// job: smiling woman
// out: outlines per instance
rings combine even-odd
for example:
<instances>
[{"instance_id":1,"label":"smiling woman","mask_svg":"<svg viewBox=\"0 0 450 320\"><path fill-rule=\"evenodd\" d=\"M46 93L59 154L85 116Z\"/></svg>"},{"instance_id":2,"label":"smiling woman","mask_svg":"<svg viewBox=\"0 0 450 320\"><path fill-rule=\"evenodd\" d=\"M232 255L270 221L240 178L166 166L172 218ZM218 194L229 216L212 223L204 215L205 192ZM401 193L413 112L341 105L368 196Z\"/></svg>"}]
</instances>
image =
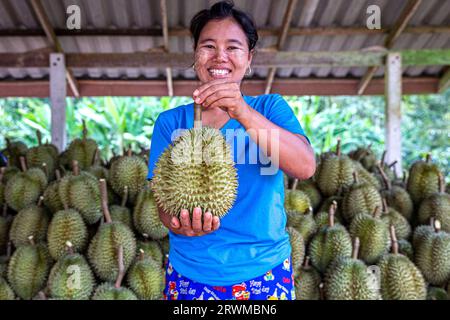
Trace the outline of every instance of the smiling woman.
<instances>
[{"instance_id":1,"label":"smiling woman","mask_svg":"<svg viewBox=\"0 0 450 320\"><path fill-rule=\"evenodd\" d=\"M192 92L193 101L202 109L201 121L203 126L218 129L231 147L233 159L238 175L238 187L236 199L233 206L226 215L221 218L212 215L208 208L196 207L192 212L182 209L178 217L173 217L158 207L161 220L169 229L170 249L167 267L165 297L169 299L295 299L290 240L286 228L286 215L284 207L284 190L283 171L297 179L309 179L315 172L315 160L313 150L300 124L286 101L278 93L253 97L242 95L241 83L250 68L258 37L254 22L247 14L235 8L232 2L222 1L194 15L190 29L194 40L195 62L193 66L201 85ZM180 129L191 129L194 125L194 102L161 113L155 124L150 154L148 179L153 179L155 166L164 150L170 146L175 132ZM195 187L187 192L195 193ZM179 170L189 171L188 167Z\"/></svg>"}]
</instances>

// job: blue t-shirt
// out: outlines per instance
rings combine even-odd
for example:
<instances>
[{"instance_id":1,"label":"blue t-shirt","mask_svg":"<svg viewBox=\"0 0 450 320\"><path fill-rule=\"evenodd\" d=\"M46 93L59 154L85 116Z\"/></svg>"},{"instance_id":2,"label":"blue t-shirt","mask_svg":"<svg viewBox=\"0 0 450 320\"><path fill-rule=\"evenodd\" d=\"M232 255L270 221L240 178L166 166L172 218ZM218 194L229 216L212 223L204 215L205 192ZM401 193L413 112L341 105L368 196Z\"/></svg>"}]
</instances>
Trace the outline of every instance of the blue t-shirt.
<instances>
[{"instance_id":1,"label":"blue t-shirt","mask_svg":"<svg viewBox=\"0 0 450 320\"><path fill-rule=\"evenodd\" d=\"M221 220L219 229L205 236L189 237L169 232L170 247L169 256L174 269L184 276L201 283L218 286L232 285L260 276L281 263L290 256L291 250L288 233L286 231L286 216L284 206L284 175L262 152L245 131L244 127L236 120L230 119L220 130L231 147L238 175L238 191L234 206ZM161 113L156 121L153 134L150 154L148 179L152 178L155 165L160 156L180 130L193 128L193 104L188 104ZM275 124L293 133L305 135L301 126L287 102L278 94L271 94L256 97L244 96L246 103Z\"/></svg>"}]
</instances>

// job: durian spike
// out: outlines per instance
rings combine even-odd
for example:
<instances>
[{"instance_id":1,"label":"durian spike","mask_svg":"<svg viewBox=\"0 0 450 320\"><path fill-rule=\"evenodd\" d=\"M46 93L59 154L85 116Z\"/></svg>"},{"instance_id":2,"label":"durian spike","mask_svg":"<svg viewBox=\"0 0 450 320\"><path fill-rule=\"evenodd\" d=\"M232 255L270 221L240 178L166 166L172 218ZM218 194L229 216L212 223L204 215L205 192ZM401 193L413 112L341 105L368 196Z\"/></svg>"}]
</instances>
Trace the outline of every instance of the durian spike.
<instances>
[{"instance_id":1,"label":"durian spike","mask_svg":"<svg viewBox=\"0 0 450 320\"><path fill-rule=\"evenodd\" d=\"M82 139L85 140L87 139L87 128L85 120L83 118L82 123Z\"/></svg>"},{"instance_id":2,"label":"durian spike","mask_svg":"<svg viewBox=\"0 0 450 320\"><path fill-rule=\"evenodd\" d=\"M144 260L145 256L145 253L143 249L139 249L139 259L140 261Z\"/></svg>"},{"instance_id":3,"label":"durian spike","mask_svg":"<svg viewBox=\"0 0 450 320\"><path fill-rule=\"evenodd\" d=\"M445 193L445 180L441 172L438 173L439 187L439 193ZM1 182L1 178L0 180Z\"/></svg>"},{"instance_id":4,"label":"durian spike","mask_svg":"<svg viewBox=\"0 0 450 320\"><path fill-rule=\"evenodd\" d=\"M121 205L123 207L125 207L128 200L129 191L128 190L128 186L125 186L124 189Z\"/></svg>"},{"instance_id":5,"label":"durian spike","mask_svg":"<svg viewBox=\"0 0 450 320\"><path fill-rule=\"evenodd\" d=\"M390 190L392 186L390 181L386 175L382 167L381 165L380 167L380 163L377 163L376 166L380 173L382 177L382 179L385 185L387 190Z\"/></svg>"},{"instance_id":6,"label":"durian spike","mask_svg":"<svg viewBox=\"0 0 450 320\"><path fill-rule=\"evenodd\" d=\"M106 180L104 179L100 179L99 182L100 182L101 200L102 208L105 220L105 223L111 223L112 221L110 213L108 206L108 202L107 189Z\"/></svg>"},{"instance_id":7,"label":"durian spike","mask_svg":"<svg viewBox=\"0 0 450 320\"><path fill-rule=\"evenodd\" d=\"M58 182L59 181L61 180L61 173L59 169L56 169L55 171L55 175Z\"/></svg>"},{"instance_id":8,"label":"durian spike","mask_svg":"<svg viewBox=\"0 0 450 320\"><path fill-rule=\"evenodd\" d=\"M436 233L439 233L441 229L441 222L439 220L435 220L434 223L434 228Z\"/></svg>"},{"instance_id":9,"label":"durian spike","mask_svg":"<svg viewBox=\"0 0 450 320\"><path fill-rule=\"evenodd\" d=\"M38 130L36 130L36 134L38 142L38 145L41 146L42 144L42 135L40 131Z\"/></svg>"},{"instance_id":10,"label":"durian spike","mask_svg":"<svg viewBox=\"0 0 450 320\"><path fill-rule=\"evenodd\" d=\"M77 160L73 160L72 162L73 174L74 176L78 176L80 173L78 162Z\"/></svg>"},{"instance_id":11,"label":"durian spike","mask_svg":"<svg viewBox=\"0 0 450 320\"><path fill-rule=\"evenodd\" d=\"M42 207L43 202L44 198L43 196L40 196L37 204L38 207Z\"/></svg>"},{"instance_id":12,"label":"durian spike","mask_svg":"<svg viewBox=\"0 0 450 320\"><path fill-rule=\"evenodd\" d=\"M42 163L42 168L47 178L49 177L49 174L47 165L44 161L44 163Z\"/></svg>"},{"instance_id":13,"label":"durian spike","mask_svg":"<svg viewBox=\"0 0 450 320\"><path fill-rule=\"evenodd\" d=\"M311 269L310 261L310 257L308 256L306 256L305 259L303 267L304 270L308 270Z\"/></svg>"},{"instance_id":14,"label":"durian spike","mask_svg":"<svg viewBox=\"0 0 450 320\"><path fill-rule=\"evenodd\" d=\"M341 153L341 138L339 138L341 137L337 138L337 143L336 150L335 152L338 157L340 157Z\"/></svg>"},{"instance_id":15,"label":"durian spike","mask_svg":"<svg viewBox=\"0 0 450 320\"><path fill-rule=\"evenodd\" d=\"M353 244L352 255L352 259L358 259L359 250L360 246L360 241L358 237L357 236L354 240Z\"/></svg>"},{"instance_id":16,"label":"durian spike","mask_svg":"<svg viewBox=\"0 0 450 320\"><path fill-rule=\"evenodd\" d=\"M18 159L20 159L21 168L23 172L26 172L27 170L27 166L25 157L22 156Z\"/></svg>"},{"instance_id":17,"label":"durian spike","mask_svg":"<svg viewBox=\"0 0 450 320\"><path fill-rule=\"evenodd\" d=\"M353 171L352 173L353 177L353 180L354 184L358 184L359 182L357 171Z\"/></svg>"},{"instance_id":18,"label":"durian spike","mask_svg":"<svg viewBox=\"0 0 450 320\"><path fill-rule=\"evenodd\" d=\"M390 234L392 245L392 253L394 254L398 254L399 247L398 245L398 241L395 233L395 229L394 225L390 225Z\"/></svg>"},{"instance_id":19,"label":"durian spike","mask_svg":"<svg viewBox=\"0 0 450 320\"><path fill-rule=\"evenodd\" d=\"M298 178L294 179L292 186L292 189L290 190L296 190L298 183L298 179L296 179Z\"/></svg>"},{"instance_id":20,"label":"durian spike","mask_svg":"<svg viewBox=\"0 0 450 320\"><path fill-rule=\"evenodd\" d=\"M379 218L380 216L380 207L378 206L376 206L373 211L372 216L375 218Z\"/></svg>"},{"instance_id":21,"label":"durian spike","mask_svg":"<svg viewBox=\"0 0 450 320\"><path fill-rule=\"evenodd\" d=\"M334 200L330 206L328 215L328 219L329 227L333 227L335 223L335 213L337 206L336 200L335 202Z\"/></svg>"},{"instance_id":22,"label":"durian spike","mask_svg":"<svg viewBox=\"0 0 450 320\"><path fill-rule=\"evenodd\" d=\"M388 213L388 205L385 197L382 197L382 212L384 213Z\"/></svg>"},{"instance_id":23,"label":"durian spike","mask_svg":"<svg viewBox=\"0 0 450 320\"><path fill-rule=\"evenodd\" d=\"M202 127L202 113L201 106L195 103L194 104L194 128L198 128L201 129Z\"/></svg>"},{"instance_id":24,"label":"durian spike","mask_svg":"<svg viewBox=\"0 0 450 320\"><path fill-rule=\"evenodd\" d=\"M432 160L431 155L430 153L427 153L426 158L426 162L428 165L431 161Z\"/></svg>"},{"instance_id":25,"label":"durian spike","mask_svg":"<svg viewBox=\"0 0 450 320\"><path fill-rule=\"evenodd\" d=\"M35 244L34 238L31 234L28 238L29 243L34 246Z\"/></svg>"},{"instance_id":26,"label":"durian spike","mask_svg":"<svg viewBox=\"0 0 450 320\"><path fill-rule=\"evenodd\" d=\"M118 273L117 278L115 284L115 288L120 288L122 283L122 281L125 275L125 271L123 253L123 247L121 244L117 250L118 268Z\"/></svg>"}]
</instances>

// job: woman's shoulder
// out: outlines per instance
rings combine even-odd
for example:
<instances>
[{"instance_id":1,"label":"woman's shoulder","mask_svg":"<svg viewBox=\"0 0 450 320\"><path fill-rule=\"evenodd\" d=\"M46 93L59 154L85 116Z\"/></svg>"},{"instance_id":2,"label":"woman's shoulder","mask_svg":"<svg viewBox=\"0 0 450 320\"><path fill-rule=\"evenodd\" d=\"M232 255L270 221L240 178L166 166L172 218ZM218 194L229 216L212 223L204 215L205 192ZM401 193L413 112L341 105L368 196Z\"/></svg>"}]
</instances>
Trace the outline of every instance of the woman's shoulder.
<instances>
[{"instance_id":1,"label":"woman's shoulder","mask_svg":"<svg viewBox=\"0 0 450 320\"><path fill-rule=\"evenodd\" d=\"M270 94L266 94L255 96L244 96L245 101L253 108L263 114L267 114L269 112L275 107L281 104L286 104L286 102L280 94L274 93Z\"/></svg>"}]
</instances>

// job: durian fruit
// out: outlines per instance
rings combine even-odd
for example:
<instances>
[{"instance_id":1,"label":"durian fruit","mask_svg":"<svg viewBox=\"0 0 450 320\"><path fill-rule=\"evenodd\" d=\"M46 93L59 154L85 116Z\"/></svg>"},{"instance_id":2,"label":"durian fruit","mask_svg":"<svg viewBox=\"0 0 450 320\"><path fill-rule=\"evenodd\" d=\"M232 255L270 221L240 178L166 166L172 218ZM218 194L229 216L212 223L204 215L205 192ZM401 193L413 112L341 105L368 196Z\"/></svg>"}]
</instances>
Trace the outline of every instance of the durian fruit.
<instances>
[{"instance_id":1,"label":"durian fruit","mask_svg":"<svg viewBox=\"0 0 450 320\"><path fill-rule=\"evenodd\" d=\"M141 248L139 257L135 263L131 266L127 276L127 282L132 291L136 293L137 297L142 300L162 300L164 287L164 271L159 263L150 258L146 257L143 250Z\"/></svg>"},{"instance_id":2,"label":"durian fruit","mask_svg":"<svg viewBox=\"0 0 450 320\"><path fill-rule=\"evenodd\" d=\"M27 169L25 158L21 157L22 168L23 172L18 173L8 180L5 190L5 200L9 207L18 212L24 208L37 202L47 186L48 181L44 172L39 168L35 168Z\"/></svg>"},{"instance_id":3,"label":"durian fruit","mask_svg":"<svg viewBox=\"0 0 450 320\"><path fill-rule=\"evenodd\" d=\"M126 185L124 188L121 205L114 205L110 206L110 210L111 218L113 221L117 221L121 222L126 225L130 228L133 228L132 218L132 214L129 209L126 206L127 201L128 197L128 188Z\"/></svg>"},{"instance_id":4,"label":"durian fruit","mask_svg":"<svg viewBox=\"0 0 450 320\"><path fill-rule=\"evenodd\" d=\"M344 196L343 203L343 215L346 221L350 223L355 216L362 213L373 212L376 207L382 207L382 202L381 196L377 189L372 185L365 182L360 182L356 170L353 174L354 182Z\"/></svg>"},{"instance_id":5,"label":"durian fruit","mask_svg":"<svg viewBox=\"0 0 450 320\"><path fill-rule=\"evenodd\" d=\"M44 244L35 244L33 238L31 235L29 239L30 244L24 245L17 248L12 256L8 266L8 272L7 279L15 293L22 299L32 299L45 285L46 281L51 265L51 260L46 247Z\"/></svg>"},{"instance_id":6,"label":"durian fruit","mask_svg":"<svg viewBox=\"0 0 450 320\"><path fill-rule=\"evenodd\" d=\"M2 277L6 278L7 276L7 271L9 262L11 257L12 249L12 242L10 241L8 241L8 243L6 247L6 255L1 255L0 258L0 277Z\"/></svg>"},{"instance_id":7,"label":"durian fruit","mask_svg":"<svg viewBox=\"0 0 450 320\"><path fill-rule=\"evenodd\" d=\"M354 170L354 165L352 160L346 155L342 155L340 149L340 141L339 139L335 155L334 153L326 157L322 157L317 168L318 172L316 180L318 186L322 194L327 197L338 195L339 190L344 191L351 186L353 179L352 174Z\"/></svg>"},{"instance_id":8,"label":"durian fruit","mask_svg":"<svg viewBox=\"0 0 450 320\"><path fill-rule=\"evenodd\" d=\"M75 252L84 252L88 241L88 233L87 228L80 213L74 209L70 209L66 207L66 209L55 213L49 225L47 235L49 252L53 259L58 260L67 253L67 242L71 242L71 250Z\"/></svg>"},{"instance_id":9,"label":"durian fruit","mask_svg":"<svg viewBox=\"0 0 450 320\"><path fill-rule=\"evenodd\" d=\"M432 163L430 154L427 154L425 161L421 160L417 161L411 166L407 183L407 190L411 197L415 205L419 205L422 200L430 196L434 193L439 193L439 178L440 170L436 164Z\"/></svg>"},{"instance_id":10,"label":"durian fruit","mask_svg":"<svg viewBox=\"0 0 450 320\"><path fill-rule=\"evenodd\" d=\"M335 215L335 220L338 221L343 221L342 206L343 196L333 196L325 199L322 203L317 212L326 212L328 216L328 213L330 208L333 204L333 202L336 202Z\"/></svg>"},{"instance_id":11,"label":"durian fruit","mask_svg":"<svg viewBox=\"0 0 450 320\"><path fill-rule=\"evenodd\" d=\"M435 231L435 218L431 217L428 225L420 225L415 228L413 233L412 240L412 244L413 248L415 248L422 242L423 242L427 235L427 234L432 233Z\"/></svg>"},{"instance_id":12,"label":"durian fruit","mask_svg":"<svg viewBox=\"0 0 450 320\"><path fill-rule=\"evenodd\" d=\"M292 189L287 189L285 192L285 201L284 206L287 211L295 211L302 214L307 212L312 205L310 199L307 194L300 190L297 190L296 187L298 183L298 179L295 179L293 185Z\"/></svg>"},{"instance_id":13,"label":"durian fruit","mask_svg":"<svg viewBox=\"0 0 450 320\"><path fill-rule=\"evenodd\" d=\"M413 203L410 196L407 191L403 188L399 186L393 185L384 172L384 171L378 163L377 167L384 183L385 189L381 191L381 195L386 199L388 206L394 209L404 216L410 222L412 217L413 211Z\"/></svg>"},{"instance_id":14,"label":"durian fruit","mask_svg":"<svg viewBox=\"0 0 450 320\"><path fill-rule=\"evenodd\" d=\"M101 224L97 232L89 244L88 253L89 260L94 270L98 277L105 281L114 281L118 275L117 256L119 247L123 247L123 260L125 271L129 268L135 256L136 250L136 241L133 233L129 227L118 221L114 222L111 219L107 201L107 194L106 181L100 178L100 184L102 203L102 207L105 219L105 223Z\"/></svg>"},{"instance_id":15,"label":"durian fruit","mask_svg":"<svg viewBox=\"0 0 450 320\"><path fill-rule=\"evenodd\" d=\"M390 232L392 247L392 253L384 255L379 262L378 265L380 272L380 287L381 295L384 300L425 300L427 293L425 280L420 271L409 258L399 253L399 248L397 240L395 227L391 224L390 228Z\"/></svg>"},{"instance_id":16,"label":"durian fruit","mask_svg":"<svg viewBox=\"0 0 450 320\"><path fill-rule=\"evenodd\" d=\"M66 241L67 253L57 261L55 265L51 269L48 281L48 286L50 294L54 299L73 300L88 300L92 293L94 286L94 276L84 256L74 252L70 241Z\"/></svg>"},{"instance_id":17,"label":"durian fruit","mask_svg":"<svg viewBox=\"0 0 450 320\"><path fill-rule=\"evenodd\" d=\"M427 222L432 217L435 219L440 221L442 229L447 232L450 232L450 194L445 193L445 184L443 176L440 172L439 175L439 182L440 188L439 192L432 194L421 202L418 212L418 221L422 224Z\"/></svg>"},{"instance_id":18,"label":"durian fruit","mask_svg":"<svg viewBox=\"0 0 450 320\"><path fill-rule=\"evenodd\" d=\"M412 261L414 261L414 252L412 244L406 240L402 239L398 240L399 253L406 256Z\"/></svg>"},{"instance_id":19,"label":"durian fruit","mask_svg":"<svg viewBox=\"0 0 450 320\"><path fill-rule=\"evenodd\" d=\"M97 143L94 140L87 138L87 130L85 121L83 119L83 129L82 138L75 139L72 141L67 149L67 152L65 156L70 169L74 170L72 166L74 159L78 165L81 170L86 170L95 163L95 158L98 147Z\"/></svg>"},{"instance_id":20,"label":"durian fruit","mask_svg":"<svg viewBox=\"0 0 450 320\"><path fill-rule=\"evenodd\" d=\"M144 160L138 156L132 155L131 153L131 149L129 149L128 154L121 157L112 163L109 172L109 180L114 191L118 194L122 194L126 185L128 188L129 203L134 204L137 196L144 186L148 172L148 168Z\"/></svg>"},{"instance_id":21,"label":"durian fruit","mask_svg":"<svg viewBox=\"0 0 450 320\"><path fill-rule=\"evenodd\" d=\"M333 262L326 271L325 278L325 287L324 285L325 297L328 300L379 300L380 298L377 288L374 286L373 275L369 274L367 267L364 262L358 259L359 242L358 238L355 238L353 248L352 255L349 257L341 257Z\"/></svg>"},{"instance_id":22,"label":"durian fruit","mask_svg":"<svg viewBox=\"0 0 450 320\"><path fill-rule=\"evenodd\" d=\"M117 276L114 284L109 282L104 283L98 286L95 291L93 295L92 300L138 300L138 299L134 292L127 288L122 286L122 282L124 277L126 273L126 269L124 263L124 248L121 244L117 249L117 253L116 253L118 264L117 262L117 267L113 267L118 270L116 271Z\"/></svg>"},{"instance_id":23,"label":"durian fruit","mask_svg":"<svg viewBox=\"0 0 450 320\"><path fill-rule=\"evenodd\" d=\"M5 204L1 207L3 208L2 213L2 215L0 215L0 254L1 254L5 251L6 247L9 237L9 232L11 221L9 220L11 220L7 215L7 205Z\"/></svg>"},{"instance_id":24,"label":"durian fruit","mask_svg":"<svg viewBox=\"0 0 450 320\"><path fill-rule=\"evenodd\" d=\"M1 182L2 182L5 187L10 179L15 175L21 171L16 167L14 166L8 166L6 167L2 167L4 171L3 177ZM5 199L4 201L6 201Z\"/></svg>"},{"instance_id":25,"label":"durian fruit","mask_svg":"<svg viewBox=\"0 0 450 320\"><path fill-rule=\"evenodd\" d=\"M137 246L138 254L140 254L140 250L143 250L145 257L148 257L152 259L156 262L159 264L157 265L163 266L164 262L164 255L161 246L158 241L152 240L149 239L149 235L147 234L142 234L142 237L146 240L142 241L138 241Z\"/></svg>"},{"instance_id":26,"label":"durian fruit","mask_svg":"<svg viewBox=\"0 0 450 320\"><path fill-rule=\"evenodd\" d=\"M88 173L79 171L78 163L75 160L72 165L73 169L73 173L69 173L63 177L59 183L59 195L63 206L75 209L80 213L87 224L93 224L99 221L102 215L101 209L100 192L98 182L95 177Z\"/></svg>"},{"instance_id":27,"label":"durian fruit","mask_svg":"<svg viewBox=\"0 0 450 320\"><path fill-rule=\"evenodd\" d=\"M32 205L23 209L17 214L12 222L9 233L10 239L16 247L29 243L28 237L32 235L35 242L44 242L46 238L49 221L49 216L47 210L43 206L43 197L41 196L37 205Z\"/></svg>"},{"instance_id":28,"label":"durian fruit","mask_svg":"<svg viewBox=\"0 0 450 320\"><path fill-rule=\"evenodd\" d=\"M321 282L321 278L319 272L312 267L309 262L310 260L308 255L305 259L304 265L299 269L295 278L295 284L296 300L320 300L320 294L319 287Z\"/></svg>"},{"instance_id":29,"label":"durian fruit","mask_svg":"<svg viewBox=\"0 0 450 320\"><path fill-rule=\"evenodd\" d=\"M214 216L223 217L233 206L237 193L237 172L231 154L230 147L218 129L201 126L201 106L194 104L194 128L183 131L179 137L161 155L155 167L152 185L156 202L164 211L173 216L179 216L183 208L192 214L195 207L200 207L203 212L209 212Z\"/></svg>"},{"instance_id":30,"label":"durian fruit","mask_svg":"<svg viewBox=\"0 0 450 320\"><path fill-rule=\"evenodd\" d=\"M309 257L310 255L312 265L317 268L320 272L324 273L329 264L340 257L350 257L352 250L352 244L350 236L345 227L339 224L335 224L334 219L335 206L331 206L329 213L329 224L318 231L313 237L309 245Z\"/></svg>"},{"instance_id":31,"label":"durian fruit","mask_svg":"<svg viewBox=\"0 0 450 320\"><path fill-rule=\"evenodd\" d=\"M7 157L8 161L8 166L20 168L21 167L20 158L21 157L25 157L28 150L28 148L23 142L17 141L11 141L9 138L5 138L7 146L6 150L3 151L3 154Z\"/></svg>"},{"instance_id":32,"label":"durian fruit","mask_svg":"<svg viewBox=\"0 0 450 320\"><path fill-rule=\"evenodd\" d=\"M5 300L15 300L15 296L14 292L6 280L1 276L0 277L0 301Z\"/></svg>"},{"instance_id":33,"label":"durian fruit","mask_svg":"<svg viewBox=\"0 0 450 320\"><path fill-rule=\"evenodd\" d=\"M385 150L382 155L381 158L380 162L376 162L374 166L370 169L369 170L379 182L382 187L383 183L384 183L382 177L379 172L378 167L378 165L380 165L384 172L387 177L388 177L389 181L394 181L395 177L394 173L391 168L398 162L396 161L388 165L385 161L387 150Z\"/></svg>"},{"instance_id":34,"label":"durian fruit","mask_svg":"<svg viewBox=\"0 0 450 320\"><path fill-rule=\"evenodd\" d=\"M352 237L354 238L358 237L360 240L360 256L362 260L369 264L374 264L386 253L387 253L390 247L390 239L388 226L385 221L380 218L380 207L376 207L372 214L373 215L365 214L359 214L355 216L350 225L349 230Z\"/></svg>"},{"instance_id":35,"label":"durian fruit","mask_svg":"<svg viewBox=\"0 0 450 320\"><path fill-rule=\"evenodd\" d=\"M45 190L43 195L44 197L44 202L45 206L49 209L51 213L55 213L58 211L62 210L64 207L61 201L59 194L59 183L61 179L61 174L59 169L58 168L55 172L56 180L51 182Z\"/></svg>"},{"instance_id":36,"label":"durian fruit","mask_svg":"<svg viewBox=\"0 0 450 320\"><path fill-rule=\"evenodd\" d=\"M144 233L149 235L151 238L156 240L164 238L168 234L168 230L163 224L160 219L158 209L156 205L152 190L146 185L140 192L137 198L135 206L133 212L133 223L137 231L142 234Z\"/></svg>"},{"instance_id":37,"label":"durian fruit","mask_svg":"<svg viewBox=\"0 0 450 320\"><path fill-rule=\"evenodd\" d=\"M298 181L296 185L296 190L300 190L301 191L307 195L311 203L311 205L314 209L318 209L318 206L321 204L322 200L322 196L316 184L313 180L314 179L307 179L309 180Z\"/></svg>"},{"instance_id":38,"label":"durian fruit","mask_svg":"<svg viewBox=\"0 0 450 320\"><path fill-rule=\"evenodd\" d=\"M373 174L368 171L358 162L354 161L353 163L355 168L355 170L361 182L371 185L378 190L382 189L382 185L380 182Z\"/></svg>"},{"instance_id":39,"label":"durian fruit","mask_svg":"<svg viewBox=\"0 0 450 320\"><path fill-rule=\"evenodd\" d=\"M296 229L302 236L305 242L309 242L310 238L316 233L317 229L316 223L314 217L313 210L311 206L308 211L304 214L297 211L287 211L287 227L291 227Z\"/></svg>"},{"instance_id":40,"label":"durian fruit","mask_svg":"<svg viewBox=\"0 0 450 320\"><path fill-rule=\"evenodd\" d=\"M294 271L294 276L296 275L297 271L301 266L303 262L305 254L305 243L303 238L301 234L295 229L291 227L287 227L287 231L289 235L291 248L292 250L291 254L292 260L292 267Z\"/></svg>"},{"instance_id":41,"label":"durian fruit","mask_svg":"<svg viewBox=\"0 0 450 320\"><path fill-rule=\"evenodd\" d=\"M314 220L317 227L317 230L319 230L323 227L328 225L329 221L329 213L324 211L320 212L319 212L315 215ZM335 223L342 224L344 224L343 223L339 216L337 215L334 216Z\"/></svg>"},{"instance_id":42,"label":"durian fruit","mask_svg":"<svg viewBox=\"0 0 450 320\"><path fill-rule=\"evenodd\" d=\"M383 211L381 219L385 221L387 225L394 225L397 239L407 239L410 237L412 230L410 225L407 219L397 211L395 209L388 207L386 200L383 197Z\"/></svg>"},{"instance_id":43,"label":"durian fruit","mask_svg":"<svg viewBox=\"0 0 450 320\"><path fill-rule=\"evenodd\" d=\"M449 297L446 290L442 288L437 287L429 286L427 292L427 300L449 300Z\"/></svg>"},{"instance_id":44,"label":"durian fruit","mask_svg":"<svg viewBox=\"0 0 450 320\"><path fill-rule=\"evenodd\" d=\"M41 168L42 164L45 163L47 168L46 172L48 180L50 181L54 180L54 173L58 166L58 158L59 152L55 145L47 144L42 144L42 140L40 131L37 131L38 142L38 146L28 149L26 154L26 158L27 164L29 168Z\"/></svg>"},{"instance_id":45,"label":"durian fruit","mask_svg":"<svg viewBox=\"0 0 450 320\"><path fill-rule=\"evenodd\" d=\"M416 264L422 272L427 282L436 286L444 286L450 279L450 234L441 230L440 221L436 220L434 221L435 229L433 232L424 232L421 236L420 241L415 241L416 246L414 247L415 253L415 262Z\"/></svg>"},{"instance_id":46,"label":"durian fruit","mask_svg":"<svg viewBox=\"0 0 450 320\"><path fill-rule=\"evenodd\" d=\"M361 164L366 170L370 170L375 164L377 160L376 156L372 149L371 148L372 144L366 147L359 147L355 150L352 151L348 154L350 158L361 163Z\"/></svg>"}]
</instances>

